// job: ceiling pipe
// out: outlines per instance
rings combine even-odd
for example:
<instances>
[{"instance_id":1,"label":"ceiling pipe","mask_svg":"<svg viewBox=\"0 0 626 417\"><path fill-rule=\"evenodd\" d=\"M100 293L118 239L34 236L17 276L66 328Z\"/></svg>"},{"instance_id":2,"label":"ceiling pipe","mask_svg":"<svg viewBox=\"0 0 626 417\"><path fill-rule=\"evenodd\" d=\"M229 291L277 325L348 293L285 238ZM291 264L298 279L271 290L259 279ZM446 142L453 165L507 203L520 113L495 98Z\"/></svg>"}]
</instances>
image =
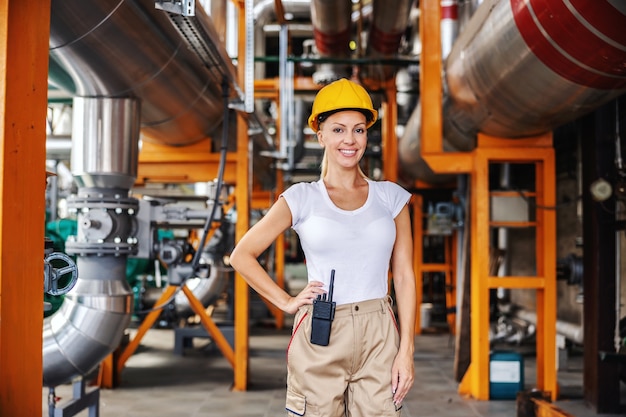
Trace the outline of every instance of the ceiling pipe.
<instances>
[{"instance_id":1,"label":"ceiling pipe","mask_svg":"<svg viewBox=\"0 0 626 417\"><path fill-rule=\"evenodd\" d=\"M474 148L477 131L494 136L513 138L537 135L550 131L587 113L626 92L626 37L620 28L626 26L626 5L606 0L592 3L579 0L529 0L484 0L470 18L466 19L467 7L462 12L461 32L445 62L443 125L443 139L446 150L468 151ZM406 130L399 143L401 166L416 179L436 182L437 178L430 176L423 178L419 153L420 132Z\"/></svg>"},{"instance_id":2,"label":"ceiling pipe","mask_svg":"<svg viewBox=\"0 0 626 417\"><path fill-rule=\"evenodd\" d=\"M574 120L616 97L626 92L626 34L622 28L626 26L626 4L614 1L552 0L486 0L478 8L455 43L445 65L445 74L449 97L445 105L444 118L448 132L473 143L475 135L479 131L492 136L515 138L539 135Z\"/></svg>"},{"instance_id":3,"label":"ceiling pipe","mask_svg":"<svg viewBox=\"0 0 626 417\"><path fill-rule=\"evenodd\" d=\"M194 53L163 11L155 9L154 0L143 0L110 2L104 1L52 0L51 11L50 60L68 73L72 82L51 80L51 84L73 88L72 95L84 97L134 97L141 100L141 125L145 140L171 145L186 145L205 139L219 124L223 117L221 84L212 77L211 72ZM196 7L196 19L206 28L206 32L215 37L215 45L223 56L227 55L221 44L210 19L200 7ZM227 65L222 71L231 74L232 80L236 78L234 67Z\"/></svg>"},{"instance_id":4,"label":"ceiling pipe","mask_svg":"<svg viewBox=\"0 0 626 417\"><path fill-rule=\"evenodd\" d=\"M255 40L255 56L261 57L266 56L266 39L265 26L278 23L278 18L275 11L275 4L276 0L262 0L255 3L253 12L255 32L254 36ZM284 13L295 20L302 19L309 19L311 12L311 0L282 0ZM260 79L266 78L265 63L255 63L255 78Z\"/></svg>"},{"instance_id":5,"label":"ceiling pipe","mask_svg":"<svg viewBox=\"0 0 626 417\"><path fill-rule=\"evenodd\" d=\"M352 2L348 0L339 1L331 0L311 0L310 5L310 13L313 26L315 43L319 56L323 58L336 59L340 61L346 60L350 55L350 42L352 38ZM326 84L340 78L350 77L350 70L347 63L323 63L319 65L317 70L313 75L313 81L318 84Z\"/></svg>"},{"instance_id":6,"label":"ceiling pipe","mask_svg":"<svg viewBox=\"0 0 626 417\"><path fill-rule=\"evenodd\" d=\"M409 22L410 12L415 0L373 0L373 8L371 25L370 25L366 50L366 56L370 58L385 60L396 56L400 47L402 39L405 34ZM396 74L396 67L392 65L376 64L370 64L365 67L363 77L366 79L374 81L388 81Z\"/></svg>"}]
</instances>

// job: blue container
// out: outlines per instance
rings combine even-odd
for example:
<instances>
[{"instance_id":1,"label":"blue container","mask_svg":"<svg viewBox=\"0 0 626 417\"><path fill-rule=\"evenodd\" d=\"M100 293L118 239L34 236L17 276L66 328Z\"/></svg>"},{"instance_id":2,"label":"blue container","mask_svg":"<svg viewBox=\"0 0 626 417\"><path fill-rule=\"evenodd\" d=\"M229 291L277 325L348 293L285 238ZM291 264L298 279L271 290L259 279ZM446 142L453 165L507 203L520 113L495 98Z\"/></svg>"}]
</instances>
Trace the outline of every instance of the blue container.
<instances>
[{"instance_id":1,"label":"blue container","mask_svg":"<svg viewBox=\"0 0 626 417\"><path fill-rule=\"evenodd\" d=\"M524 390L524 364L522 355L515 352L497 351L493 351L490 355L489 387L490 399L516 399L517 393Z\"/></svg>"}]
</instances>

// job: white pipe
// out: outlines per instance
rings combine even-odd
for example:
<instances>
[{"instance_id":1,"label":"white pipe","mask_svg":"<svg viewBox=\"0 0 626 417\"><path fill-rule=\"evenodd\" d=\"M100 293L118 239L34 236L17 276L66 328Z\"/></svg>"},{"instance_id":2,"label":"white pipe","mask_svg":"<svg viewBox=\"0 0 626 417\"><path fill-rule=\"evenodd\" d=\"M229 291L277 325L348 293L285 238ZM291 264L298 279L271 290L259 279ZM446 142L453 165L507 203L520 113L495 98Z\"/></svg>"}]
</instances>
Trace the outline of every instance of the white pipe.
<instances>
[{"instance_id":1,"label":"white pipe","mask_svg":"<svg viewBox=\"0 0 626 417\"><path fill-rule=\"evenodd\" d=\"M573 323L560 320L556 320L556 329L557 333L578 344L583 344L584 337L583 326L578 324ZM536 325L537 321L537 313L523 309L519 309L513 314L517 317L532 323Z\"/></svg>"}]
</instances>

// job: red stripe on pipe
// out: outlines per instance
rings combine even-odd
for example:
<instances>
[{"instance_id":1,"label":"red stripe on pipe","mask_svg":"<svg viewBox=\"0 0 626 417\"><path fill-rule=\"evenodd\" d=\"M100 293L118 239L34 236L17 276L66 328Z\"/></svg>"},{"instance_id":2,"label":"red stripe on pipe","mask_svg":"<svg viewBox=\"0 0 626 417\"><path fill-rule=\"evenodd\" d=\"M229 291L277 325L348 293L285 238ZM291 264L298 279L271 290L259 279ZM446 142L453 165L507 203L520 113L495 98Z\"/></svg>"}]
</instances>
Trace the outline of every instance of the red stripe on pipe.
<instances>
[{"instance_id":1,"label":"red stripe on pipe","mask_svg":"<svg viewBox=\"0 0 626 417\"><path fill-rule=\"evenodd\" d=\"M607 1L572 0L568 0L571 4L584 18L588 22L601 33L607 37L615 41L621 45L626 45L626 16Z\"/></svg>"},{"instance_id":2,"label":"red stripe on pipe","mask_svg":"<svg viewBox=\"0 0 626 417\"><path fill-rule=\"evenodd\" d=\"M343 56L349 53L350 32L347 30L341 33L327 34L315 29L314 30L314 38L319 54L327 56Z\"/></svg>"},{"instance_id":3,"label":"red stripe on pipe","mask_svg":"<svg viewBox=\"0 0 626 417\"><path fill-rule=\"evenodd\" d=\"M566 45L558 44L560 50L555 47L541 30L534 18L528 6L529 2L534 4L534 0L510 0L514 19L520 34L535 56L549 68L564 78L581 85L599 89L614 89L626 86L626 77L620 76L623 72L611 76L611 72L616 72L616 68L607 65L607 59L595 50L581 62L595 70L588 69L563 54L575 50L574 46L591 42L586 38L597 37L585 29L584 33L577 33L569 39ZM566 16L558 16L558 19L544 11L546 0L539 12L542 17L537 16L537 20L548 22L562 29L563 19L569 24L576 20ZM617 55L622 57L622 68L624 65L624 51ZM554 27L549 33L554 33ZM606 52L606 48L601 49Z\"/></svg>"},{"instance_id":4,"label":"red stripe on pipe","mask_svg":"<svg viewBox=\"0 0 626 417\"><path fill-rule=\"evenodd\" d=\"M549 38L567 54L582 64L601 72L611 75L622 77L626 75L626 51L610 44L607 39L601 38L580 20L585 18L575 15L565 4L564 0L554 0L550 1L540 0L530 0L531 5L539 24L547 33ZM624 16L622 27L626 27L626 16Z\"/></svg>"},{"instance_id":5,"label":"red stripe on pipe","mask_svg":"<svg viewBox=\"0 0 626 417\"><path fill-rule=\"evenodd\" d=\"M392 55L397 53L403 34L403 32L393 33L387 33L382 31L378 28L376 26L372 26L369 36L369 42L372 48L380 53L384 55Z\"/></svg>"},{"instance_id":6,"label":"red stripe on pipe","mask_svg":"<svg viewBox=\"0 0 626 417\"><path fill-rule=\"evenodd\" d=\"M442 5L441 8L441 19L448 19L457 20L458 18L458 7L456 3L452 5Z\"/></svg>"}]
</instances>

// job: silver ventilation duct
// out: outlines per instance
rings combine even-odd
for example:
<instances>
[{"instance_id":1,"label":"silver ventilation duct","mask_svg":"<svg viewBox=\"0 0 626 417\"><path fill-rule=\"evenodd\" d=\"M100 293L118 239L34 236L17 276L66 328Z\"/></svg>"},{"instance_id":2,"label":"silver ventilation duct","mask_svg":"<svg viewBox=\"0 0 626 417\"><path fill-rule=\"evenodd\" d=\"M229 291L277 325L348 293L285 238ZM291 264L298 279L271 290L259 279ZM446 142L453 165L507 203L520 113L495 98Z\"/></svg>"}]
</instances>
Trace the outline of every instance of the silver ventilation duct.
<instances>
[{"instance_id":1,"label":"silver ventilation duct","mask_svg":"<svg viewBox=\"0 0 626 417\"><path fill-rule=\"evenodd\" d=\"M76 285L66 296L61 308L44 322L43 345L43 383L51 387L69 381L72 377L88 373L117 347L130 321L133 295L126 280L126 262L128 255L136 253L136 246L134 217L138 211L139 205L136 199L128 196L136 175L139 128L139 103L137 99L88 98L76 98L74 102L72 163L76 182L80 187L78 193L68 199L68 209L77 216L78 233L66 242L66 253L77 256L79 278Z\"/></svg>"},{"instance_id":2,"label":"silver ventilation duct","mask_svg":"<svg viewBox=\"0 0 626 417\"><path fill-rule=\"evenodd\" d=\"M50 60L69 74L74 86L73 95L84 97L134 97L141 100L141 124L145 139L169 145L185 145L204 139L216 128L223 118L221 80L215 80L215 68L208 68L190 48L188 43L174 26L165 12L156 9L153 0L111 1L52 0L51 9ZM210 20L200 7L196 7L196 18L206 29L206 33L215 36L215 45L221 45ZM230 66L219 70L230 74L235 78L234 68ZM60 80L55 84L67 86L67 80ZM56 71L51 73L51 77L60 73ZM221 47L223 56L227 56Z\"/></svg>"},{"instance_id":3,"label":"silver ventilation duct","mask_svg":"<svg viewBox=\"0 0 626 417\"><path fill-rule=\"evenodd\" d=\"M105 257L101 258L93 257L78 257L77 264L80 276L76 285L66 297L59 311L44 321L43 342L43 384L51 387L67 382L74 376L87 374L118 346L125 330L130 322L132 303L132 292L125 280L125 258Z\"/></svg>"}]
</instances>

